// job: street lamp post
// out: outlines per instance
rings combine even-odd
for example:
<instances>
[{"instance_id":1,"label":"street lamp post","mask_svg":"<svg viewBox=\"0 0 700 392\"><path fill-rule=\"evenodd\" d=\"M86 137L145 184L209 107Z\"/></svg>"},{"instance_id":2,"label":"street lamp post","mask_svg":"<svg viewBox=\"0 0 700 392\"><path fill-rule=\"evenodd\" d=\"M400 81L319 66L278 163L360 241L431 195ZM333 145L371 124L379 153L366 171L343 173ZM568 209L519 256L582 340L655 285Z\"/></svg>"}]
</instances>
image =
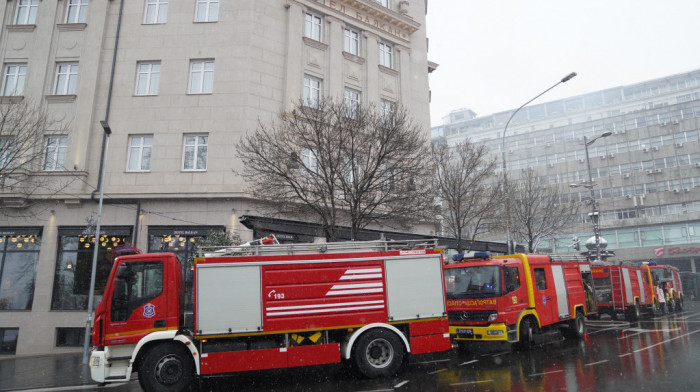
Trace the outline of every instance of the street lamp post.
<instances>
[{"instance_id":1,"label":"street lamp post","mask_svg":"<svg viewBox=\"0 0 700 392\"><path fill-rule=\"evenodd\" d=\"M100 192L98 211L93 249L93 256L91 274L87 314L84 342L83 359L83 364L87 364L89 351L90 339L91 325L93 317L94 297L94 293L96 274L96 267L100 242L101 219L104 195L104 181L106 169L106 161L109 142L109 137L112 131L107 121L100 121L103 128L106 141L104 152L102 159L102 172L100 176L101 179L98 185Z\"/></svg>"},{"instance_id":2,"label":"street lamp post","mask_svg":"<svg viewBox=\"0 0 700 392\"><path fill-rule=\"evenodd\" d=\"M519 107L512 113L507 121L503 131L501 148L502 152L502 165L504 185L504 190L508 192L507 187L506 161L505 138L508 126L514 117L522 108L560 84L568 81L577 75L577 72L572 72L559 81L536 96L526 102ZM510 198L509 193L506 194L506 204L507 224L506 228L508 253L510 254L514 253L513 246L510 235L510 219L511 221L510 212Z\"/></svg>"},{"instance_id":3,"label":"street lamp post","mask_svg":"<svg viewBox=\"0 0 700 392\"><path fill-rule=\"evenodd\" d=\"M588 146L592 144L597 140L601 138L610 136L613 133L608 131L590 140L584 135L583 138L586 161L587 165L588 179L588 184L570 184L571 187L584 187L590 190L591 203L592 207L591 219L593 224L593 228L595 241L596 257L596 261L601 261L600 237L599 224L599 212L597 208L593 181L589 155Z\"/></svg>"}]
</instances>

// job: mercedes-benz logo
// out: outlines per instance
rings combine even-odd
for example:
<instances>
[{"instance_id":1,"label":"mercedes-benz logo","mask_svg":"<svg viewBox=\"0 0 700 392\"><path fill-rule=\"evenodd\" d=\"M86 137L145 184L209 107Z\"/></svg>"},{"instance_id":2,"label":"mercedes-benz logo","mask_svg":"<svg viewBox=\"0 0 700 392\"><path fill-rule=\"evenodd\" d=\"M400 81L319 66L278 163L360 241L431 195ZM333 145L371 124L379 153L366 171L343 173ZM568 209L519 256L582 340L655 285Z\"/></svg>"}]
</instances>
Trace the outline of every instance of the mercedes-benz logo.
<instances>
[{"instance_id":1,"label":"mercedes-benz logo","mask_svg":"<svg viewBox=\"0 0 700 392\"><path fill-rule=\"evenodd\" d=\"M463 321L467 321L469 318L469 313L467 311L463 311L460 316L460 319Z\"/></svg>"}]
</instances>

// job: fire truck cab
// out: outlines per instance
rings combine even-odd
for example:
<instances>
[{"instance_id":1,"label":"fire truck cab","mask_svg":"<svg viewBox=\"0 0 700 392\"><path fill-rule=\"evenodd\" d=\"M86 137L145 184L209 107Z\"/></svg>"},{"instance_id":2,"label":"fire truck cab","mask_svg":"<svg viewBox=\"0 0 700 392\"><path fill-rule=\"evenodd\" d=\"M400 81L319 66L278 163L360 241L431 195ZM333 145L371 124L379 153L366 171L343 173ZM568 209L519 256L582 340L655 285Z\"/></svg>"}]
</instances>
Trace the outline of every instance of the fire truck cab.
<instances>
[{"instance_id":1,"label":"fire truck cab","mask_svg":"<svg viewBox=\"0 0 700 392\"><path fill-rule=\"evenodd\" d=\"M649 268L654 284L660 287L666 296L667 309L672 312L679 312L683 310L684 303L683 289L679 269L673 266L657 264L655 261L641 263L648 268Z\"/></svg>"},{"instance_id":2,"label":"fire truck cab","mask_svg":"<svg viewBox=\"0 0 700 392\"><path fill-rule=\"evenodd\" d=\"M527 255L521 254L492 257L486 252L478 252L471 258L455 259L459 262L445 266L445 282L450 334L454 341L504 341L517 344L520 348L528 349L533 345L536 334L562 329L568 337L583 337L585 333L585 317L596 311L590 263L584 259L567 261L544 255Z\"/></svg>"}]
</instances>

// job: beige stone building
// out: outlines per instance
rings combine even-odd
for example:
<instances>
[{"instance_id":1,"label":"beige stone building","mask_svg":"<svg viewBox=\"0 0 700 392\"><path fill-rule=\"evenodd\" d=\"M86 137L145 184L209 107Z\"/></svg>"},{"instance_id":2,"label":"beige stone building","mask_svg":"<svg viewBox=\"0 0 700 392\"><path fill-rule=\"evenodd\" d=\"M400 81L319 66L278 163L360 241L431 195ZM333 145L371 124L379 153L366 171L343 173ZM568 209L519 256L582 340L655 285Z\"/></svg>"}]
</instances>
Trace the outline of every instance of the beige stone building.
<instances>
[{"instance_id":1,"label":"beige stone building","mask_svg":"<svg viewBox=\"0 0 700 392\"><path fill-rule=\"evenodd\" d=\"M404 104L429 133L428 71L436 66L427 62L426 0L112 0L8 0L0 3L3 20L0 36L3 103L19 100L38 103L59 123L54 129L45 129L44 156L34 175L47 181L32 197L6 186L0 189L1 207L15 217L0 216L0 354L25 355L81 350L85 325L94 237L86 227L91 216L96 221L99 195L98 186L105 120L112 132L106 144L104 195L96 289L99 300L113 257L110 250L123 243L134 243L144 251L174 251L186 259L195 237L206 234L209 229L228 230L248 241L257 233L240 223L241 216L256 216L256 203L247 196L244 182L234 173L241 165L233 148L241 135L292 107L294 101L329 96L382 105ZM301 239L288 232L289 240Z\"/></svg>"}]
</instances>

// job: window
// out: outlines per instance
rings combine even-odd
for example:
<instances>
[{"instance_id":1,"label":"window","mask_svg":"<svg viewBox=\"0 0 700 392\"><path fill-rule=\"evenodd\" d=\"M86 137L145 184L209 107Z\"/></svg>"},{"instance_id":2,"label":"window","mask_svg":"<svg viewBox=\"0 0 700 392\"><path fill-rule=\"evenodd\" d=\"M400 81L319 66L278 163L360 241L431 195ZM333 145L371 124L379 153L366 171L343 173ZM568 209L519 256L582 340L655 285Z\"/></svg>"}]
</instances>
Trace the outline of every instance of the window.
<instances>
[{"instance_id":1,"label":"window","mask_svg":"<svg viewBox=\"0 0 700 392\"><path fill-rule=\"evenodd\" d=\"M160 70L161 66L159 60L154 62L139 62L137 65L137 79L135 91L135 95L157 95L158 93Z\"/></svg>"},{"instance_id":2,"label":"window","mask_svg":"<svg viewBox=\"0 0 700 392\"><path fill-rule=\"evenodd\" d=\"M36 271L41 241L38 229L23 229L3 228L1 232L8 234L0 236L0 310L32 310Z\"/></svg>"},{"instance_id":3,"label":"window","mask_svg":"<svg viewBox=\"0 0 700 392\"><path fill-rule=\"evenodd\" d=\"M301 159L304 166L311 172L316 173L318 169L318 159L315 152L311 149L305 148L301 152Z\"/></svg>"},{"instance_id":4,"label":"window","mask_svg":"<svg viewBox=\"0 0 700 392\"><path fill-rule=\"evenodd\" d=\"M54 91L54 95L64 95L75 94L76 90L77 77L79 68L78 63L61 63L57 65L56 72L56 81Z\"/></svg>"},{"instance_id":5,"label":"window","mask_svg":"<svg viewBox=\"0 0 700 392\"><path fill-rule=\"evenodd\" d=\"M386 125L393 121L395 110L395 105L393 102L383 99L382 98L380 105L380 114L382 119Z\"/></svg>"},{"instance_id":6,"label":"window","mask_svg":"<svg viewBox=\"0 0 700 392\"><path fill-rule=\"evenodd\" d=\"M95 242L94 229L88 229L84 227L63 227L58 229L58 252L54 280L51 310L86 310L88 305L94 247L97 241L98 254L95 283L95 304L101 301L114 260L113 248L131 242L131 227L114 227L104 226L100 229L102 233Z\"/></svg>"},{"instance_id":7,"label":"window","mask_svg":"<svg viewBox=\"0 0 700 392\"><path fill-rule=\"evenodd\" d=\"M84 344L85 328L56 328L56 347L80 347Z\"/></svg>"},{"instance_id":8,"label":"window","mask_svg":"<svg viewBox=\"0 0 700 392\"><path fill-rule=\"evenodd\" d=\"M65 169L64 166L67 148L67 136L50 136L46 138L46 143L43 170L48 171L61 171Z\"/></svg>"},{"instance_id":9,"label":"window","mask_svg":"<svg viewBox=\"0 0 700 392\"><path fill-rule=\"evenodd\" d=\"M0 328L0 354L11 355L15 354L16 350L18 334L18 328Z\"/></svg>"},{"instance_id":10,"label":"window","mask_svg":"<svg viewBox=\"0 0 700 392\"><path fill-rule=\"evenodd\" d=\"M545 290L547 289L546 278L545 270L542 268L535 268L534 271L534 276L537 290Z\"/></svg>"},{"instance_id":11,"label":"window","mask_svg":"<svg viewBox=\"0 0 700 392\"><path fill-rule=\"evenodd\" d=\"M3 80L2 89L2 96L19 96L23 95L23 90L25 82L27 68L27 64L6 64Z\"/></svg>"},{"instance_id":12,"label":"window","mask_svg":"<svg viewBox=\"0 0 700 392\"><path fill-rule=\"evenodd\" d=\"M15 24L20 25L31 24L35 23L39 0L19 0L17 4L15 20Z\"/></svg>"},{"instance_id":13,"label":"window","mask_svg":"<svg viewBox=\"0 0 700 392\"><path fill-rule=\"evenodd\" d=\"M520 288L521 284L519 274L518 267L509 267L503 266L504 294L506 294L515 291Z\"/></svg>"},{"instance_id":14,"label":"window","mask_svg":"<svg viewBox=\"0 0 700 392\"><path fill-rule=\"evenodd\" d=\"M321 41L321 17L310 13L306 13L305 18L305 31L304 36L317 41Z\"/></svg>"},{"instance_id":15,"label":"window","mask_svg":"<svg viewBox=\"0 0 700 392\"><path fill-rule=\"evenodd\" d=\"M304 77L303 100L305 105L312 107L318 107L320 99L321 91L321 80L307 75Z\"/></svg>"},{"instance_id":16,"label":"window","mask_svg":"<svg viewBox=\"0 0 700 392\"><path fill-rule=\"evenodd\" d=\"M184 138L183 161L183 170L206 170L208 145L208 135L185 135Z\"/></svg>"},{"instance_id":17,"label":"window","mask_svg":"<svg viewBox=\"0 0 700 392\"><path fill-rule=\"evenodd\" d=\"M190 73L189 94L201 94L212 93L213 89L214 60L197 60L191 62Z\"/></svg>"},{"instance_id":18,"label":"window","mask_svg":"<svg viewBox=\"0 0 700 392\"><path fill-rule=\"evenodd\" d=\"M150 166L152 150L152 143L153 135L133 135L129 137L129 145L127 171L150 171Z\"/></svg>"},{"instance_id":19,"label":"window","mask_svg":"<svg viewBox=\"0 0 700 392\"><path fill-rule=\"evenodd\" d=\"M86 23L86 18L88 6L88 0L70 0L68 6L66 17L66 23Z\"/></svg>"},{"instance_id":20,"label":"window","mask_svg":"<svg viewBox=\"0 0 700 392\"><path fill-rule=\"evenodd\" d=\"M388 68L392 68L393 60L393 49L392 45L384 42L379 42L379 64Z\"/></svg>"},{"instance_id":21,"label":"window","mask_svg":"<svg viewBox=\"0 0 700 392\"><path fill-rule=\"evenodd\" d=\"M353 118L357 118L357 111L359 107L360 103L360 92L352 89L345 89L344 96L344 101L346 113L346 116Z\"/></svg>"},{"instance_id":22,"label":"window","mask_svg":"<svg viewBox=\"0 0 700 392\"><path fill-rule=\"evenodd\" d=\"M374 0L379 3L383 6L389 8L390 6L390 0Z\"/></svg>"},{"instance_id":23,"label":"window","mask_svg":"<svg viewBox=\"0 0 700 392\"><path fill-rule=\"evenodd\" d=\"M153 24L164 23L166 22L168 5L168 0L146 0L146 7L144 17L144 24Z\"/></svg>"},{"instance_id":24,"label":"window","mask_svg":"<svg viewBox=\"0 0 700 392\"><path fill-rule=\"evenodd\" d=\"M124 321L128 320L132 312L138 308L159 296L163 290L163 261L149 261L151 262L136 263L123 262L118 268L114 282L114 290L111 305L111 321Z\"/></svg>"},{"instance_id":25,"label":"window","mask_svg":"<svg viewBox=\"0 0 700 392\"><path fill-rule=\"evenodd\" d=\"M218 20L219 0L197 0L195 20L197 22L214 22Z\"/></svg>"},{"instance_id":26,"label":"window","mask_svg":"<svg viewBox=\"0 0 700 392\"><path fill-rule=\"evenodd\" d=\"M344 51L354 55L359 55L359 33L355 30L348 28L344 28Z\"/></svg>"},{"instance_id":27,"label":"window","mask_svg":"<svg viewBox=\"0 0 700 392\"><path fill-rule=\"evenodd\" d=\"M12 162L13 144L12 145L13 139L9 137L0 137L0 169L8 168Z\"/></svg>"}]
</instances>

